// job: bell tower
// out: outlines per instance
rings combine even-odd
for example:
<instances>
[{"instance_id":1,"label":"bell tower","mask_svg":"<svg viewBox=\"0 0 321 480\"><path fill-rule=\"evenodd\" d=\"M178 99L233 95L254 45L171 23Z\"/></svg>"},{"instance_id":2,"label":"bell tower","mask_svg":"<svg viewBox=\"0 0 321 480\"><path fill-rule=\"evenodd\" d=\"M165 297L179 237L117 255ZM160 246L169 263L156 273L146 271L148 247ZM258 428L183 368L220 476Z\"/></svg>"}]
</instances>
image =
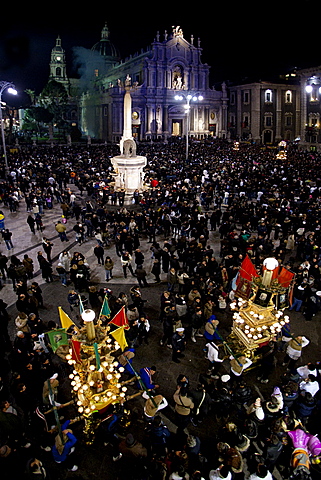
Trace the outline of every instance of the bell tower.
<instances>
[{"instance_id":1,"label":"bell tower","mask_svg":"<svg viewBox=\"0 0 321 480\"><path fill-rule=\"evenodd\" d=\"M66 59L65 52L61 45L61 39L58 35L55 46L51 51L50 70L50 74L49 76L50 80L54 80L61 83L65 86L68 92L69 86L69 82L66 71Z\"/></svg>"}]
</instances>

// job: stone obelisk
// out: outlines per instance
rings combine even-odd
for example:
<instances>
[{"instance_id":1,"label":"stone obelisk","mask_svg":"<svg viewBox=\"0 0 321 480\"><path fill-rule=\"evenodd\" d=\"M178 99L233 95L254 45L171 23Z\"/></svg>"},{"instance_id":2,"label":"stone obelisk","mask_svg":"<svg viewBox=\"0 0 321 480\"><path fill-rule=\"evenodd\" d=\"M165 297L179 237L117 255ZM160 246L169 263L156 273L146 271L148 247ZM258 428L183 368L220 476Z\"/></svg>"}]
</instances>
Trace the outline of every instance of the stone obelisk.
<instances>
[{"instance_id":1,"label":"stone obelisk","mask_svg":"<svg viewBox=\"0 0 321 480\"><path fill-rule=\"evenodd\" d=\"M141 190L143 186L143 182L144 174L143 169L147 163L146 157L136 155L136 144L132 134L132 101L130 92L131 88L131 82L129 76L127 76L125 84L124 107L124 116L123 135L120 141L120 155L116 156L111 159L112 164L116 173L115 180L115 189L125 189L127 199L136 189Z\"/></svg>"}]
</instances>

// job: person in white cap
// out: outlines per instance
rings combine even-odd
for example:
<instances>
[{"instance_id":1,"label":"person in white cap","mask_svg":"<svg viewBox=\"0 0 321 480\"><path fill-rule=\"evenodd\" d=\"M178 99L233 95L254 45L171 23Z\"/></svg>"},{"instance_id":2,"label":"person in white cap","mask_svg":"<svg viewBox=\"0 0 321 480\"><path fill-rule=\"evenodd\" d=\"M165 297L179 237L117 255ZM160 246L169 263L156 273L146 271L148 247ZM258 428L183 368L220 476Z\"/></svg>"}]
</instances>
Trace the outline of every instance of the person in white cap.
<instances>
[{"instance_id":1,"label":"person in white cap","mask_svg":"<svg viewBox=\"0 0 321 480\"><path fill-rule=\"evenodd\" d=\"M180 363L179 357L180 358L184 357L183 350L184 352L186 344L184 330L185 330L183 327L179 327L173 335L172 340L172 360L176 363Z\"/></svg>"},{"instance_id":2,"label":"person in white cap","mask_svg":"<svg viewBox=\"0 0 321 480\"><path fill-rule=\"evenodd\" d=\"M42 396L43 404L45 405L49 405L60 406L60 404L55 400L57 400L58 388L59 386L58 375L59 374L55 373L50 378L45 381L43 387Z\"/></svg>"}]
</instances>

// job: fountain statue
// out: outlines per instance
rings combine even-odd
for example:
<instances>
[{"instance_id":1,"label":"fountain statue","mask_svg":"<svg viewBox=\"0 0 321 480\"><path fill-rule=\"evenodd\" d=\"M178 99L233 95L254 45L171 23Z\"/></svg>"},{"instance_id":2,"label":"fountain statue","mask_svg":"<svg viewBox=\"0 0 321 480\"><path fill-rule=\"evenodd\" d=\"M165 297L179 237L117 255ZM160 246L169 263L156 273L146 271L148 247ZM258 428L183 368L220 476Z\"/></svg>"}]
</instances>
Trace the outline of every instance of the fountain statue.
<instances>
[{"instance_id":1,"label":"fountain statue","mask_svg":"<svg viewBox=\"0 0 321 480\"><path fill-rule=\"evenodd\" d=\"M131 80L128 74L125 83L124 110L124 120L123 135L120 141L120 155L114 156L111 160L113 166L116 173L115 178L115 189L124 189L126 193L127 198L132 195L135 190L141 190L143 186L144 173L143 170L147 163L146 157L137 155L136 152L136 143L132 135L132 101L130 92L131 88Z\"/></svg>"}]
</instances>

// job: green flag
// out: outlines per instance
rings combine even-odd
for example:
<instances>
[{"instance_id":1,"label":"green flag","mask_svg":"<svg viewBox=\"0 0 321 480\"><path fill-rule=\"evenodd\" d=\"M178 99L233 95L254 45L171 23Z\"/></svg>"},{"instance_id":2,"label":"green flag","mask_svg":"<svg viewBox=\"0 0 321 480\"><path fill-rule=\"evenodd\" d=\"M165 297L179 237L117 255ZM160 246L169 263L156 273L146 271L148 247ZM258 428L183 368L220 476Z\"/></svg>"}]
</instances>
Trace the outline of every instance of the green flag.
<instances>
[{"instance_id":1,"label":"green flag","mask_svg":"<svg viewBox=\"0 0 321 480\"><path fill-rule=\"evenodd\" d=\"M96 342L93 345L95 354L96 362L96 370L99 371L100 367L100 357L98 349L98 346Z\"/></svg>"},{"instance_id":2,"label":"green flag","mask_svg":"<svg viewBox=\"0 0 321 480\"><path fill-rule=\"evenodd\" d=\"M79 305L80 315L83 313L84 309L83 303L80 295L78 295L79 297Z\"/></svg>"},{"instance_id":3,"label":"green flag","mask_svg":"<svg viewBox=\"0 0 321 480\"><path fill-rule=\"evenodd\" d=\"M46 333L48 336L53 352L55 352L59 346L66 345L68 345L68 337L65 329L63 328L59 328L61 329L52 330Z\"/></svg>"},{"instance_id":4,"label":"green flag","mask_svg":"<svg viewBox=\"0 0 321 480\"><path fill-rule=\"evenodd\" d=\"M109 307L107 295L105 295L101 310L100 312L100 316L105 316L109 318L111 312Z\"/></svg>"}]
</instances>

